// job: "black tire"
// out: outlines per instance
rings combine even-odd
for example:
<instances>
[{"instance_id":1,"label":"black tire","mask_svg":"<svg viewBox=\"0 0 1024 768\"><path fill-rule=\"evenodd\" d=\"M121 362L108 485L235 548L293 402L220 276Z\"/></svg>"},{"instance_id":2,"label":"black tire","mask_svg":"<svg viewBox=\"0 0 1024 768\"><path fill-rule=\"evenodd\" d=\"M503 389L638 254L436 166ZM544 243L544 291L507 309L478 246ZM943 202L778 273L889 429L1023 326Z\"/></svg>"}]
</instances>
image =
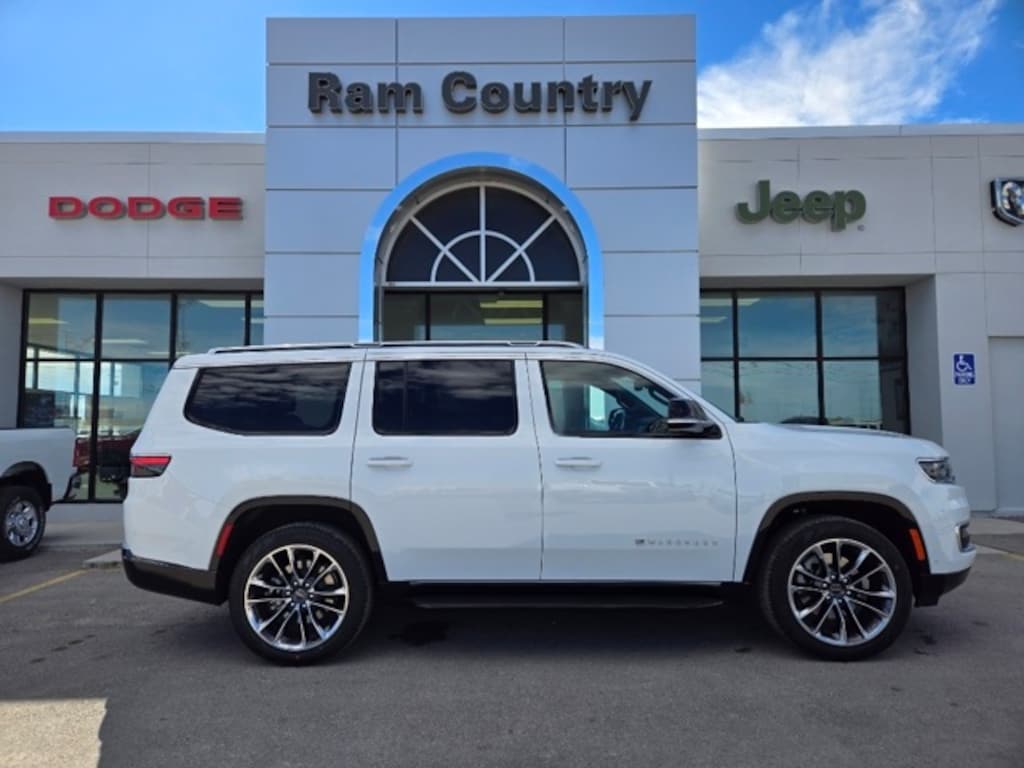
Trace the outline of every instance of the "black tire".
<instances>
[{"instance_id":1,"label":"black tire","mask_svg":"<svg viewBox=\"0 0 1024 768\"><path fill-rule=\"evenodd\" d=\"M756 586L761 610L770 625L806 652L827 660L852 661L873 656L891 645L905 627L913 602L912 578L905 560L894 544L878 530L850 518L828 516L803 519L785 528L769 543ZM827 561L808 551L823 542L830 542L824 549ZM850 561L869 549L861 569L854 570ZM806 610L814 605L822 606L806 616L807 626L797 616L797 610ZM837 562L847 571L845 577L834 574L827 562ZM795 570L798 562L817 575L809 579ZM797 579L798 585L791 605L790 578ZM879 569L873 576L869 573L883 563L889 570ZM823 622L817 636L813 633L819 621ZM868 574L866 580L849 577ZM842 555L833 554L837 546ZM865 590L874 595L867 598ZM892 598L876 596L891 594Z\"/></svg>"},{"instance_id":2,"label":"black tire","mask_svg":"<svg viewBox=\"0 0 1024 768\"><path fill-rule=\"evenodd\" d=\"M229 587L229 601L232 623L243 642L255 653L273 662L288 665L310 664L338 653L349 647L361 633L371 613L374 587L365 553L349 536L330 526L312 523L294 523L275 529L263 535L247 548L233 571ZM284 613L266 629L268 633L290 622L282 631L284 640L298 632L302 632L300 642L304 646L308 637L317 643L311 647L283 648L273 644L273 638L266 639L251 625L245 594L250 577L276 573L291 578L292 572L300 576L307 567L312 573L287 586L288 592L275 586L273 591L250 585L251 597L263 598L267 603L252 606L254 620L269 618L284 605ZM344 601L337 597L320 597L315 588L338 587L344 587ZM340 622L327 639L318 640L314 634L332 622L340 614ZM289 546L299 555L294 570L289 572L287 555ZM280 562L283 571L275 571L267 557L278 551L275 562ZM325 565L328 558L333 560L341 572L340 578ZM312 547L321 550L320 561L309 560L315 556ZM303 561L302 548L310 549ZM325 610L328 603L334 606L330 611ZM302 584L311 585L308 591Z\"/></svg>"},{"instance_id":3,"label":"black tire","mask_svg":"<svg viewBox=\"0 0 1024 768\"><path fill-rule=\"evenodd\" d=\"M39 493L31 487L13 485L0 488L0 562L6 562L29 557L38 546L43 537L46 523L46 512L43 501ZM34 521L26 523L30 519Z\"/></svg>"}]
</instances>

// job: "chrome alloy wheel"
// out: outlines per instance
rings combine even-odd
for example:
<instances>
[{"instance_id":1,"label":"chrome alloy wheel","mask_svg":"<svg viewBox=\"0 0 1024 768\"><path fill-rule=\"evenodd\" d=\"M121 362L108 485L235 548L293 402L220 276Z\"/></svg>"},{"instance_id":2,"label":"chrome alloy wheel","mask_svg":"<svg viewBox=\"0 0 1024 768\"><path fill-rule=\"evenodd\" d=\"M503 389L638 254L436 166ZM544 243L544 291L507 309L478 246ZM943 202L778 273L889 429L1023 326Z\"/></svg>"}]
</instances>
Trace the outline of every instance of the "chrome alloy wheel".
<instances>
[{"instance_id":1,"label":"chrome alloy wheel","mask_svg":"<svg viewBox=\"0 0 1024 768\"><path fill-rule=\"evenodd\" d=\"M336 633L343 623L348 605L348 581L340 563L323 550L312 545L288 545L274 550L261 559L250 572L244 588L244 609L250 627L262 640L275 649L291 652L310 650L324 643Z\"/></svg>"},{"instance_id":2,"label":"chrome alloy wheel","mask_svg":"<svg viewBox=\"0 0 1024 768\"><path fill-rule=\"evenodd\" d=\"M802 628L817 640L833 646L848 647L860 645L878 636L889 624L895 613L897 600L896 581L890 566L875 550L863 543L852 539L836 538L821 541L806 549L797 559L788 576L788 595L790 609Z\"/></svg>"},{"instance_id":3,"label":"chrome alloy wheel","mask_svg":"<svg viewBox=\"0 0 1024 768\"><path fill-rule=\"evenodd\" d=\"M40 523L39 511L32 502L17 497L9 506L4 517L3 535L11 545L21 548L26 546L36 538Z\"/></svg>"}]
</instances>

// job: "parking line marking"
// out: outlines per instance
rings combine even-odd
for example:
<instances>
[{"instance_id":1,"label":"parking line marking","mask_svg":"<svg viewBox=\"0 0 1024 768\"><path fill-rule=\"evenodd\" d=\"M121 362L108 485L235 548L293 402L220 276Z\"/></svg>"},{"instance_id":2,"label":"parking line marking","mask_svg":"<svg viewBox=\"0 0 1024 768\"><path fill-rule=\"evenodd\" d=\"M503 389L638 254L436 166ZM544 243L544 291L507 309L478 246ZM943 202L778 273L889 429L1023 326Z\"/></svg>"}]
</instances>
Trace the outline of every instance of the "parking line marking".
<instances>
[{"instance_id":1,"label":"parking line marking","mask_svg":"<svg viewBox=\"0 0 1024 768\"><path fill-rule=\"evenodd\" d=\"M46 581L7 595L0 596L0 605L28 595L45 588L59 584L88 572L84 569L66 573Z\"/></svg>"}]
</instances>

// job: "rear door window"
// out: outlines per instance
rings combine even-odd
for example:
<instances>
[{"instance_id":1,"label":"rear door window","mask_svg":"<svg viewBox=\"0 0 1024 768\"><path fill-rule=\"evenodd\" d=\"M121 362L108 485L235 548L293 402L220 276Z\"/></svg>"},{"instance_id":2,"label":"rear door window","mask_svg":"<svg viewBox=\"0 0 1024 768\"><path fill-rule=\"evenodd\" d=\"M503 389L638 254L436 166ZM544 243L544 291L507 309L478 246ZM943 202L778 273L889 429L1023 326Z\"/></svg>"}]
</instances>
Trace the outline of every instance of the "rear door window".
<instances>
[{"instance_id":1,"label":"rear door window","mask_svg":"<svg viewBox=\"0 0 1024 768\"><path fill-rule=\"evenodd\" d=\"M451 360L382 361L376 364L373 412L373 428L379 435L508 435L516 432L518 420L515 386L514 364L512 360Z\"/></svg>"},{"instance_id":2,"label":"rear door window","mask_svg":"<svg viewBox=\"0 0 1024 768\"><path fill-rule=\"evenodd\" d=\"M350 369L350 363L311 363L207 368L199 372L185 407L185 417L193 423L216 430L246 435L271 434L329 434L339 425Z\"/></svg>"}]
</instances>

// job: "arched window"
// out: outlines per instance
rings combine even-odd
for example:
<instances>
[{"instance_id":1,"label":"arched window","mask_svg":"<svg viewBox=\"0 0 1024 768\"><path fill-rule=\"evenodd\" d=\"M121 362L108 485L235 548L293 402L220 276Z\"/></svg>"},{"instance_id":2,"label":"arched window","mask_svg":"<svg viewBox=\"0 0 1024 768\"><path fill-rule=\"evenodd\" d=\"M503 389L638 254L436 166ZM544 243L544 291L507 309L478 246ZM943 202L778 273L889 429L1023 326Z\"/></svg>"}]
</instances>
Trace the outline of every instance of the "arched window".
<instances>
[{"instance_id":1,"label":"arched window","mask_svg":"<svg viewBox=\"0 0 1024 768\"><path fill-rule=\"evenodd\" d=\"M410 286L462 288L481 287L565 287L581 285L580 261L570 224L563 210L556 203L511 184L496 181L467 183L454 187L447 187L415 204L398 222L385 268L384 285L389 287Z\"/></svg>"}]
</instances>

